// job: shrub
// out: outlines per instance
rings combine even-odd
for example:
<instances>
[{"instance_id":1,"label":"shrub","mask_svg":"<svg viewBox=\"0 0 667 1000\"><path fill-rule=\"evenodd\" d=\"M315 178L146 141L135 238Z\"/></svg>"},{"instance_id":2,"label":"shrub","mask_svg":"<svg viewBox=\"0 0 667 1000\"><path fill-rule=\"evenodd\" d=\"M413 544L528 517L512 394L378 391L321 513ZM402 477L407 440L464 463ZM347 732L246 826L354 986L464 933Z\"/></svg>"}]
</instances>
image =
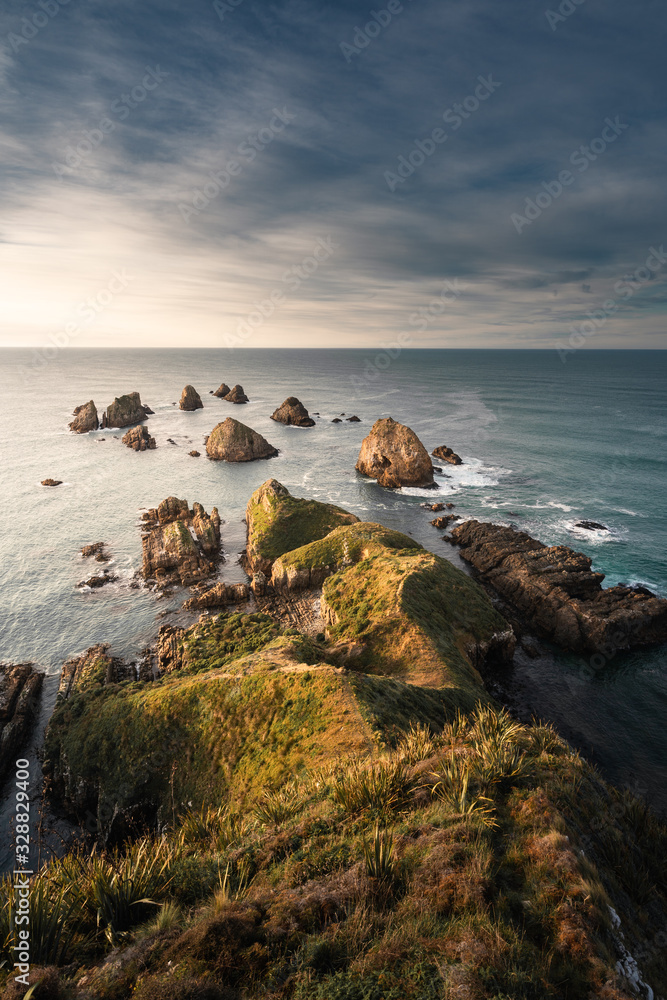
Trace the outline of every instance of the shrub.
<instances>
[{"instance_id":1,"label":"shrub","mask_svg":"<svg viewBox=\"0 0 667 1000\"><path fill-rule=\"evenodd\" d=\"M385 830L381 831L379 825L376 825L373 838L370 843L364 840L364 854L366 873L368 877L380 881L388 881L392 879L395 871L396 860L395 859L392 834Z\"/></svg>"},{"instance_id":2,"label":"shrub","mask_svg":"<svg viewBox=\"0 0 667 1000\"><path fill-rule=\"evenodd\" d=\"M265 790L261 797L254 806L253 812L255 817L266 826L280 826L293 817L302 808L303 802L293 785L289 785L278 791Z\"/></svg>"},{"instance_id":3,"label":"shrub","mask_svg":"<svg viewBox=\"0 0 667 1000\"><path fill-rule=\"evenodd\" d=\"M403 761L390 761L352 765L349 769L336 775L331 790L331 798L349 814L353 815L368 809L375 809L381 812L397 811L407 806L414 788L414 781L409 775Z\"/></svg>"},{"instance_id":4,"label":"shrub","mask_svg":"<svg viewBox=\"0 0 667 1000\"><path fill-rule=\"evenodd\" d=\"M413 723L408 731L399 741L396 748L396 755L410 766L430 758L436 752L437 742L428 726Z\"/></svg>"},{"instance_id":5,"label":"shrub","mask_svg":"<svg viewBox=\"0 0 667 1000\"><path fill-rule=\"evenodd\" d=\"M479 789L479 776L474 764L452 753L450 758L442 762L439 769L431 774L435 782L432 787L432 794L445 802L454 815L466 819L475 817L483 820L486 826L496 825L493 816L493 801L482 795Z\"/></svg>"}]
</instances>

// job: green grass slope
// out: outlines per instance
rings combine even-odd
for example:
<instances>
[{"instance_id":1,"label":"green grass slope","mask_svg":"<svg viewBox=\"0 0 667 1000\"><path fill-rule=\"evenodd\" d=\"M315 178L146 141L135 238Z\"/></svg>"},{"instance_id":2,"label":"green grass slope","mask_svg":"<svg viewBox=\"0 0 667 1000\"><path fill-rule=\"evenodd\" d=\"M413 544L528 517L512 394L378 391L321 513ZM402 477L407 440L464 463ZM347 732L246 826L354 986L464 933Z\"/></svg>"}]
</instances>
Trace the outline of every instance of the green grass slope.
<instances>
[{"instance_id":1,"label":"green grass slope","mask_svg":"<svg viewBox=\"0 0 667 1000\"><path fill-rule=\"evenodd\" d=\"M275 480L269 480L256 490L248 502L246 517L248 534L246 556L248 568L251 573L261 571L270 576L271 565L277 558L285 553L324 536L340 525L358 522L356 516L334 505L292 497L287 489Z\"/></svg>"}]
</instances>

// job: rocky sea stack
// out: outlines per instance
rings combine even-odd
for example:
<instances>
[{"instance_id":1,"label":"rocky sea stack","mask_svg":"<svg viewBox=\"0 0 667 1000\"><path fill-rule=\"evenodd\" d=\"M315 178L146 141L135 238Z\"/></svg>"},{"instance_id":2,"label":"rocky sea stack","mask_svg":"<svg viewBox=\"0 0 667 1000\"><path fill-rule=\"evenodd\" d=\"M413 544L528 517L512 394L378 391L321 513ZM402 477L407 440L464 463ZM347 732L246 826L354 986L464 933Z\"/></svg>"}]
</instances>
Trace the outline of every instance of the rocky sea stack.
<instances>
[{"instance_id":1,"label":"rocky sea stack","mask_svg":"<svg viewBox=\"0 0 667 1000\"><path fill-rule=\"evenodd\" d=\"M143 422L148 414L148 408L143 406L138 391L116 398L108 407L102 418L101 428L123 428L133 426Z\"/></svg>"},{"instance_id":2,"label":"rocky sea stack","mask_svg":"<svg viewBox=\"0 0 667 1000\"><path fill-rule=\"evenodd\" d=\"M73 414L75 418L69 425L70 430L75 433L83 434L98 429L99 423L97 410L94 401L90 401L75 408Z\"/></svg>"},{"instance_id":3,"label":"rocky sea stack","mask_svg":"<svg viewBox=\"0 0 667 1000\"><path fill-rule=\"evenodd\" d=\"M136 451L154 450L156 447L156 442L154 438L150 436L149 432L145 425L139 425L130 429L122 438L122 442L128 447Z\"/></svg>"},{"instance_id":4,"label":"rocky sea stack","mask_svg":"<svg viewBox=\"0 0 667 1000\"><path fill-rule=\"evenodd\" d=\"M201 504L195 503L191 511L186 501L171 497L164 501L155 509L150 510L142 516L144 533L142 537L143 563L142 573L145 579L155 581L161 585L172 583L188 585L198 582L215 573L220 551L220 518L216 507L208 516Z\"/></svg>"},{"instance_id":5,"label":"rocky sea stack","mask_svg":"<svg viewBox=\"0 0 667 1000\"><path fill-rule=\"evenodd\" d=\"M390 417L377 420L367 437L363 441L356 466L357 471L376 480L380 486L391 488L406 486L429 488L436 486L433 479L433 467L427 451L417 436L410 428L399 423Z\"/></svg>"},{"instance_id":6,"label":"rocky sea stack","mask_svg":"<svg viewBox=\"0 0 667 1000\"><path fill-rule=\"evenodd\" d=\"M225 398L231 391L231 389L224 381L216 391L212 392L213 395L219 398Z\"/></svg>"},{"instance_id":7,"label":"rocky sea stack","mask_svg":"<svg viewBox=\"0 0 667 1000\"><path fill-rule=\"evenodd\" d=\"M188 384L184 388L182 392L179 404L181 410L188 411L194 411L203 408L203 403L197 391L193 386Z\"/></svg>"},{"instance_id":8,"label":"rocky sea stack","mask_svg":"<svg viewBox=\"0 0 667 1000\"><path fill-rule=\"evenodd\" d=\"M214 428L206 442L206 449L209 459L238 463L270 458L276 456L278 452L262 435L233 418L229 417Z\"/></svg>"},{"instance_id":9,"label":"rocky sea stack","mask_svg":"<svg viewBox=\"0 0 667 1000\"><path fill-rule=\"evenodd\" d=\"M280 407L272 414L271 419L289 426L306 427L310 427L315 426L315 420L311 418L307 410L301 402L295 397L288 397Z\"/></svg>"},{"instance_id":10,"label":"rocky sea stack","mask_svg":"<svg viewBox=\"0 0 667 1000\"><path fill-rule=\"evenodd\" d=\"M432 453L432 455L442 461L455 465L459 465L463 464L462 460L451 448L444 446L438 446Z\"/></svg>"},{"instance_id":11,"label":"rocky sea stack","mask_svg":"<svg viewBox=\"0 0 667 1000\"><path fill-rule=\"evenodd\" d=\"M237 384L224 396L224 399L229 402L237 404L244 404L249 402L249 399L243 390L242 386Z\"/></svg>"},{"instance_id":12,"label":"rocky sea stack","mask_svg":"<svg viewBox=\"0 0 667 1000\"><path fill-rule=\"evenodd\" d=\"M525 533L512 528L470 520L453 528L450 537L461 549L461 557L473 566L487 583L523 616L537 632L567 650L578 652L628 649L647 644L667 641L667 600L659 598L644 589L640 591L619 585L604 590L601 585L605 575L591 571L591 558L564 546L547 546Z\"/></svg>"}]
</instances>

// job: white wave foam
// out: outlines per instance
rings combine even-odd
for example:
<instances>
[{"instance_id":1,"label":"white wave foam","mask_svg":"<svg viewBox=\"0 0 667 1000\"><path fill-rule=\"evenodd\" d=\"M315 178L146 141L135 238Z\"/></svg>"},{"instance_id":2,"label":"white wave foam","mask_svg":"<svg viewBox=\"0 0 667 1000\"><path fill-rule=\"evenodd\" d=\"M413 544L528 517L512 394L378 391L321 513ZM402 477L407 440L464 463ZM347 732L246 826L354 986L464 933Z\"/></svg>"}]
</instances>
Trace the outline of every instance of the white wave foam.
<instances>
[{"instance_id":1,"label":"white wave foam","mask_svg":"<svg viewBox=\"0 0 667 1000\"><path fill-rule=\"evenodd\" d=\"M602 544L610 542L618 543L625 541L628 534L628 530L623 528L611 527L606 527L603 529L592 529L577 527L576 522L570 521L564 521L562 524L563 529L575 537L585 540L591 544Z\"/></svg>"},{"instance_id":2,"label":"white wave foam","mask_svg":"<svg viewBox=\"0 0 667 1000\"><path fill-rule=\"evenodd\" d=\"M538 502L534 504L528 504L510 500L508 501L501 501L491 497L484 497L481 502L483 506L495 509L499 509L503 507L510 507L519 509L536 510L558 509L568 513L576 509L572 506L554 501L549 501L546 503Z\"/></svg>"},{"instance_id":3,"label":"white wave foam","mask_svg":"<svg viewBox=\"0 0 667 1000\"><path fill-rule=\"evenodd\" d=\"M445 495L456 493L465 488L479 488L499 485L501 475L507 475L511 471L484 465L483 461L479 459L464 457L462 466L446 465L441 466L444 472L434 474L434 479L437 485L437 489L423 489L412 487L402 487L401 494L411 496L422 496Z\"/></svg>"}]
</instances>

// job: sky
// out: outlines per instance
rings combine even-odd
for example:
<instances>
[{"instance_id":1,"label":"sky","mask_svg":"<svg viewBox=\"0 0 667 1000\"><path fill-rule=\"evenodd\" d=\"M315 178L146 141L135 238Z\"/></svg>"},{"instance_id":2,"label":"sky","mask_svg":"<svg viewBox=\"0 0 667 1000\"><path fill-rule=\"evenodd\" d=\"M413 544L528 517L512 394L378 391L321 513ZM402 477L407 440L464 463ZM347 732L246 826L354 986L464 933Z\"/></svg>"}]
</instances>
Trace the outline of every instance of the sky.
<instances>
[{"instance_id":1,"label":"sky","mask_svg":"<svg viewBox=\"0 0 667 1000\"><path fill-rule=\"evenodd\" d=\"M288 347L661 348L667 347L667 255L664 0L451 0L335 0L190 0L4 0L0 14L0 345L78 347Z\"/></svg>"}]
</instances>

